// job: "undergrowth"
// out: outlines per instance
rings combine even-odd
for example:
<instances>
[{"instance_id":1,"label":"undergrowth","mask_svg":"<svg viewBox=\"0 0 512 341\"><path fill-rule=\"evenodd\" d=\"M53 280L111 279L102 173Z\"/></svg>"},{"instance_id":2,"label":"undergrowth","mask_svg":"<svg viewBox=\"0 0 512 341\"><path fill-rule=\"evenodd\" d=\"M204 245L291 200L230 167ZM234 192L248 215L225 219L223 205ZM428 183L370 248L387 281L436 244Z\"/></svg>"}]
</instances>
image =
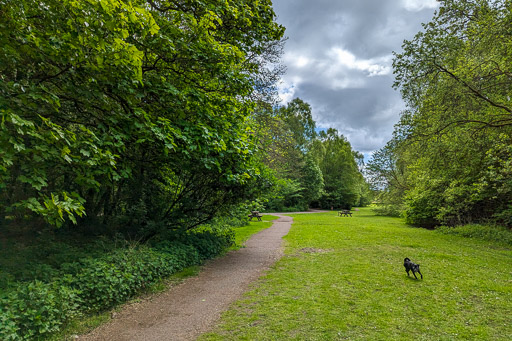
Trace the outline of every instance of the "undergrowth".
<instances>
[{"instance_id":1,"label":"undergrowth","mask_svg":"<svg viewBox=\"0 0 512 341\"><path fill-rule=\"evenodd\" d=\"M101 248L95 249L91 256L81 258L84 249L72 247L63 240L53 242L48 248L56 253L50 254L43 244L39 246L39 251L31 246L24 248L18 246L22 254L36 256L48 254L48 257L36 258L25 261L26 269L17 269L13 266L2 267L6 277L0 297L0 340L28 340L37 339L60 330L63 325L74 318L85 314L96 313L115 306L129 299L142 290L161 279L220 254L234 244L234 234L228 229L204 229L200 231L180 233L172 240L163 240L147 245L125 245L106 252ZM29 270L43 268L48 273L42 276L40 271ZM55 245L63 246L60 254ZM11 258L10 264L17 258L15 253ZM63 255L69 255L70 259L64 260ZM57 255L61 262L54 260Z\"/></svg>"},{"instance_id":2,"label":"undergrowth","mask_svg":"<svg viewBox=\"0 0 512 341\"><path fill-rule=\"evenodd\" d=\"M208 259L213 258L231 249L242 247L244 242L253 234L272 225L273 216L264 216L262 222L244 222L240 219L219 220L191 231L169 231L161 234L144 244L120 238L91 237L60 231L48 233L22 234L0 238L0 340L11 340L54 339L60 335L71 335L81 332L108 320L104 312L140 294L166 289L169 283L197 273L199 264Z\"/></svg>"},{"instance_id":3,"label":"undergrowth","mask_svg":"<svg viewBox=\"0 0 512 341\"><path fill-rule=\"evenodd\" d=\"M512 246L512 230L502 226L490 225L472 224L468 225L453 227L442 226L435 229L440 233L450 235L457 235L462 236L468 238L473 238L490 241L501 244Z\"/></svg>"}]
</instances>

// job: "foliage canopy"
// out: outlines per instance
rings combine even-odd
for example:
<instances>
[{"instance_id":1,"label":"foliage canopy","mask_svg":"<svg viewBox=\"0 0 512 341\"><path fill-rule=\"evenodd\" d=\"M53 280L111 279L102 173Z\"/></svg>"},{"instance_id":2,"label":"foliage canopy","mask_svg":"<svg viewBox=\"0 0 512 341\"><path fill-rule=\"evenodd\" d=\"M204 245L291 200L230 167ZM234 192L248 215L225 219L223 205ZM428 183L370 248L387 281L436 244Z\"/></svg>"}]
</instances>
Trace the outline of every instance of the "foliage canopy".
<instances>
[{"instance_id":1,"label":"foliage canopy","mask_svg":"<svg viewBox=\"0 0 512 341\"><path fill-rule=\"evenodd\" d=\"M408 107L402 114L392 141L375 155L370 167L375 175L387 185L385 192L385 202L401 202L403 212L409 222L421 225L433 225L442 224L455 225L491 219L512 227L512 170L510 161L512 157L512 95L511 50L512 4L509 0L495 1L473 0L457 1L441 1L441 6L432 20L410 41L404 41L403 52L395 54L394 67L396 78L395 88L399 88Z\"/></svg>"},{"instance_id":2,"label":"foliage canopy","mask_svg":"<svg viewBox=\"0 0 512 341\"><path fill-rule=\"evenodd\" d=\"M267 62L277 58L284 28L274 22L275 15L269 1L123 1L119 0L63 1L1 1L0 28L0 217L21 218L35 214L55 226L86 219L102 224L145 226L164 221L172 227L192 227L210 219L219 209L252 197L258 186L259 168L253 160L254 146L246 121L258 94L271 90L276 73Z\"/></svg>"}]
</instances>

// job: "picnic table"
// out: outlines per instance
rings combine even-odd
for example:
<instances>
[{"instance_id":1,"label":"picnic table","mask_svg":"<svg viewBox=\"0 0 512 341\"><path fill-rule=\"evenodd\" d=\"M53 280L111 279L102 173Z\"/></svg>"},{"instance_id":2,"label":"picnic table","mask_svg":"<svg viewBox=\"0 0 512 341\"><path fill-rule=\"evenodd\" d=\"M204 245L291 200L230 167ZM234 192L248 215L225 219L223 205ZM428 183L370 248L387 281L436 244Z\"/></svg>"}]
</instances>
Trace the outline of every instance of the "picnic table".
<instances>
[{"instance_id":1,"label":"picnic table","mask_svg":"<svg viewBox=\"0 0 512 341\"><path fill-rule=\"evenodd\" d=\"M259 211L252 211L250 212L252 213L247 216L251 219L249 220L252 221L252 218L257 218L258 221L262 221L262 216Z\"/></svg>"},{"instance_id":2,"label":"picnic table","mask_svg":"<svg viewBox=\"0 0 512 341\"><path fill-rule=\"evenodd\" d=\"M338 211L338 216L342 217L343 216L352 216L352 214L350 210L340 210L342 211Z\"/></svg>"}]
</instances>

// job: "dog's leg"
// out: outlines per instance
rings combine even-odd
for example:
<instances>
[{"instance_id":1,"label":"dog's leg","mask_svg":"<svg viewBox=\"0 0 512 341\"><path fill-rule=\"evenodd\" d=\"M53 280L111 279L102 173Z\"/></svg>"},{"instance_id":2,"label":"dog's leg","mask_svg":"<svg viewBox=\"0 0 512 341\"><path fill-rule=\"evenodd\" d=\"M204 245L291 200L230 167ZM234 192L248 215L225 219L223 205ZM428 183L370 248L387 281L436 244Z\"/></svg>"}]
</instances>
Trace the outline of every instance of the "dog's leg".
<instances>
[{"instance_id":1,"label":"dog's leg","mask_svg":"<svg viewBox=\"0 0 512 341\"><path fill-rule=\"evenodd\" d=\"M413 276L414 274L415 279L417 279L417 275L416 277L415 272L416 271L412 270Z\"/></svg>"},{"instance_id":2,"label":"dog's leg","mask_svg":"<svg viewBox=\"0 0 512 341\"><path fill-rule=\"evenodd\" d=\"M409 271L411 270L407 269L404 271L406 271L408 276L410 276Z\"/></svg>"},{"instance_id":3,"label":"dog's leg","mask_svg":"<svg viewBox=\"0 0 512 341\"><path fill-rule=\"evenodd\" d=\"M420 271L417 272L421 275L421 279L423 279L423 277Z\"/></svg>"}]
</instances>

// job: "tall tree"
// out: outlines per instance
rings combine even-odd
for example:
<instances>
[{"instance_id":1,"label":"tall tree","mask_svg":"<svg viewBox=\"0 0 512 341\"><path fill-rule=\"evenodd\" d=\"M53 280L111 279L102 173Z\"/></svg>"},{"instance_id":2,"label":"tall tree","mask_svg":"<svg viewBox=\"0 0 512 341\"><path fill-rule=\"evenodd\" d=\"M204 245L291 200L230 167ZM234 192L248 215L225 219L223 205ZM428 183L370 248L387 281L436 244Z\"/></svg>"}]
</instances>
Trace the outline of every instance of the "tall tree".
<instances>
[{"instance_id":1,"label":"tall tree","mask_svg":"<svg viewBox=\"0 0 512 341\"><path fill-rule=\"evenodd\" d=\"M357 155L353 150L346 138L335 129L330 128L326 131L321 131L319 135L319 139L323 147L314 149L321 154L316 156L319 160L319 165L323 175L325 186L323 195L320 199L320 204L323 208L340 207L348 208L360 205L362 198L368 196L367 185L358 167L355 156Z\"/></svg>"},{"instance_id":2,"label":"tall tree","mask_svg":"<svg viewBox=\"0 0 512 341\"><path fill-rule=\"evenodd\" d=\"M315 129L316 125L313 119L310 105L299 98L296 98L286 105L280 108L280 115L285 122L294 140L294 142L298 150L305 152L309 149L310 144L316 135Z\"/></svg>"},{"instance_id":3,"label":"tall tree","mask_svg":"<svg viewBox=\"0 0 512 341\"><path fill-rule=\"evenodd\" d=\"M382 148L373 153L372 157L367 165L366 172L370 186L374 192L379 194L375 197L379 204L377 211L382 214L396 216L400 215L402 209L405 193L408 189L408 185L406 175L406 165L401 156L398 142L395 138L391 140Z\"/></svg>"},{"instance_id":4,"label":"tall tree","mask_svg":"<svg viewBox=\"0 0 512 341\"><path fill-rule=\"evenodd\" d=\"M400 137L392 150L392 161L395 169L402 169L404 175L400 181L405 207L404 212L409 222L422 225L433 225L441 223L454 225L472 221L480 221L494 217L501 222L510 222L510 182L504 180L511 169L506 161L510 156L508 146L512 145L512 108L511 103L512 87L511 52L509 47L512 40L509 32L512 26L512 3L508 0L497 1L469 0L461 1L447 0L441 2L440 8L430 23L424 25L424 31L417 34L413 40L404 42L402 53L396 54L393 65L397 76L395 86L399 88L408 106L402 115L396 131ZM490 174L495 174L499 182L490 181ZM388 183L396 192L398 184Z\"/></svg>"},{"instance_id":5,"label":"tall tree","mask_svg":"<svg viewBox=\"0 0 512 341\"><path fill-rule=\"evenodd\" d=\"M288 209L297 210L307 209L310 202L320 194L323 187L322 175L316 164L308 158L310 146L316 135L315 130L315 123L312 117L311 106L297 97L285 106L276 106L261 103L253 115L253 122L255 129L255 135L259 142L260 157L263 163L270 168L274 176L270 181L275 183L274 189L269 196L269 208L280 211Z\"/></svg>"},{"instance_id":6,"label":"tall tree","mask_svg":"<svg viewBox=\"0 0 512 341\"><path fill-rule=\"evenodd\" d=\"M246 119L253 107L253 98L270 86L272 78L263 55L276 57L284 28L274 22L275 15L269 1L141 1L100 0L96 1L43 1L4 1L0 15L0 114L2 118L0 129L0 202L2 216L25 215L29 209L57 226L83 215L111 224L123 217L123 225L138 220L143 226L151 220L164 222L170 227L192 227L211 218L218 209L252 195L251 191L258 186L258 167L252 157L253 143L247 132Z\"/></svg>"}]
</instances>

